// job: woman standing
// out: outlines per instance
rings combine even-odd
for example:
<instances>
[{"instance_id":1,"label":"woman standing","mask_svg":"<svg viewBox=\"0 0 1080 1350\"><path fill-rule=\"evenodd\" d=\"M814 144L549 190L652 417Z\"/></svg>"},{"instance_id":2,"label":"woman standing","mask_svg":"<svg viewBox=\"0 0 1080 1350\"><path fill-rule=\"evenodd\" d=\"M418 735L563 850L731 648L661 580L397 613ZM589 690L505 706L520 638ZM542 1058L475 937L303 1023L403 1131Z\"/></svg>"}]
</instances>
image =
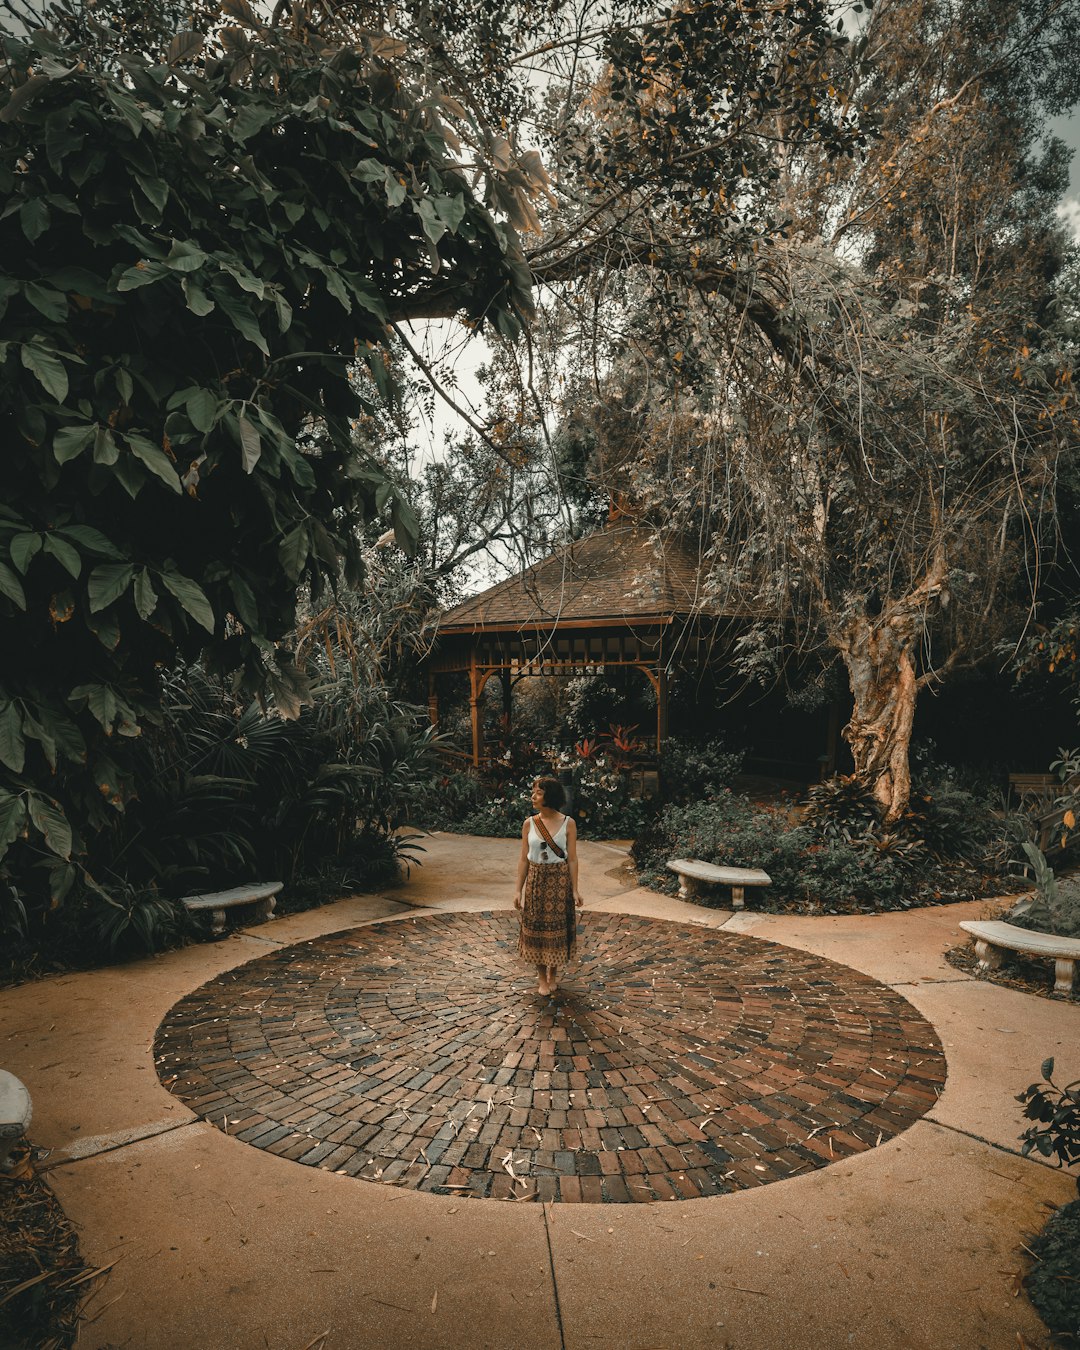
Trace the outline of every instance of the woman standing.
<instances>
[{"instance_id":1,"label":"woman standing","mask_svg":"<svg viewBox=\"0 0 1080 1350\"><path fill-rule=\"evenodd\" d=\"M579 909L583 903L579 892L576 823L561 811L565 795L558 779L544 777L534 781L531 798L534 814L523 823L514 905L522 913L518 947L520 956L537 966L538 992L544 996L558 989L558 967L573 958L576 946L576 905Z\"/></svg>"}]
</instances>

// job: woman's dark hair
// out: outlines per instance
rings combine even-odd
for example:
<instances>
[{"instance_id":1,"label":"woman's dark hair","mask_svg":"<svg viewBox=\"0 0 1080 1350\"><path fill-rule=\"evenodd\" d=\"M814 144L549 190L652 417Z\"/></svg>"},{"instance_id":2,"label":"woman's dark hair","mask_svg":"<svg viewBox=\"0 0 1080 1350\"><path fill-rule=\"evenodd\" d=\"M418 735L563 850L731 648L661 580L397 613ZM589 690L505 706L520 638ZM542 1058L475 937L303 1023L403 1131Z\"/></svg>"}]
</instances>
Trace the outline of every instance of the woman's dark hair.
<instances>
[{"instance_id":1,"label":"woman's dark hair","mask_svg":"<svg viewBox=\"0 0 1080 1350\"><path fill-rule=\"evenodd\" d=\"M552 777L541 777L535 780L537 785L541 788L543 795L543 804L548 807L558 809L562 808L565 798L564 788L560 781Z\"/></svg>"}]
</instances>

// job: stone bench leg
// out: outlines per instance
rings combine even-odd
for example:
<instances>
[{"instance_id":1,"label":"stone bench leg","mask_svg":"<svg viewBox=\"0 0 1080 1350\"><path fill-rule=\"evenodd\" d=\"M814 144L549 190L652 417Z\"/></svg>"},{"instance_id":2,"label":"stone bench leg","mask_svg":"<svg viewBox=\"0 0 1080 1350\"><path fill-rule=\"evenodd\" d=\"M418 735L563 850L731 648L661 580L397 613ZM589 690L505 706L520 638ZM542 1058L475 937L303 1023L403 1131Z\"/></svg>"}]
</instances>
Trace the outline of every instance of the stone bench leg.
<instances>
[{"instance_id":1,"label":"stone bench leg","mask_svg":"<svg viewBox=\"0 0 1080 1350\"><path fill-rule=\"evenodd\" d=\"M1057 958L1055 962L1055 992L1066 995L1071 995L1074 977L1075 959Z\"/></svg>"},{"instance_id":2,"label":"stone bench leg","mask_svg":"<svg viewBox=\"0 0 1080 1350\"><path fill-rule=\"evenodd\" d=\"M733 885L731 888L731 896L733 909L738 910L745 908L745 902L744 887Z\"/></svg>"},{"instance_id":3,"label":"stone bench leg","mask_svg":"<svg viewBox=\"0 0 1080 1350\"><path fill-rule=\"evenodd\" d=\"M999 968L1002 962L1003 954L1001 950L983 939L978 939L975 944L975 950L980 970L987 971Z\"/></svg>"},{"instance_id":4,"label":"stone bench leg","mask_svg":"<svg viewBox=\"0 0 1080 1350\"><path fill-rule=\"evenodd\" d=\"M698 893L698 884L695 879L680 874L679 898L689 900L695 897Z\"/></svg>"},{"instance_id":5,"label":"stone bench leg","mask_svg":"<svg viewBox=\"0 0 1080 1350\"><path fill-rule=\"evenodd\" d=\"M254 922L262 923L270 920L273 916L275 908L275 897L269 897L265 899L257 902L253 906L253 918Z\"/></svg>"},{"instance_id":6,"label":"stone bench leg","mask_svg":"<svg viewBox=\"0 0 1080 1350\"><path fill-rule=\"evenodd\" d=\"M219 935L224 932L226 923L225 910L221 908L210 910L210 930L213 935Z\"/></svg>"}]
</instances>

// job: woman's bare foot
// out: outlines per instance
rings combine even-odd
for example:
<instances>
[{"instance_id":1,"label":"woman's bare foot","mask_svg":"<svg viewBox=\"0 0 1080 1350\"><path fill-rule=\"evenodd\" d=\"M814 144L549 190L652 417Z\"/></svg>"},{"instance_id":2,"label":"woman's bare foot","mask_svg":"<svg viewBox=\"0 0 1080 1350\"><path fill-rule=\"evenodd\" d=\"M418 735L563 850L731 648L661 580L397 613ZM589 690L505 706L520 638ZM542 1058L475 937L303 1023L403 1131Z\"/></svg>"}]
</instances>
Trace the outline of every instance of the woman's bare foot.
<instances>
[{"instance_id":1,"label":"woman's bare foot","mask_svg":"<svg viewBox=\"0 0 1080 1350\"><path fill-rule=\"evenodd\" d=\"M549 967L547 979L547 991L552 994L559 989L557 967Z\"/></svg>"}]
</instances>

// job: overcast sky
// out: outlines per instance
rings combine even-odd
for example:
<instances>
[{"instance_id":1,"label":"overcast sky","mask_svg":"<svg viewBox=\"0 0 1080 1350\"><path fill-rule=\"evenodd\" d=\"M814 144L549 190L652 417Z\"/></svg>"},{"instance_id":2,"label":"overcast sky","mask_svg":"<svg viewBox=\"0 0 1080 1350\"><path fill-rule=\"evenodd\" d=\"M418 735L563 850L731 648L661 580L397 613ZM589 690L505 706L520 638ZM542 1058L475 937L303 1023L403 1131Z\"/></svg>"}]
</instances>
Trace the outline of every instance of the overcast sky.
<instances>
[{"instance_id":1,"label":"overcast sky","mask_svg":"<svg viewBox=\"0 0 1080 1350\"><path fill-rule=\"evenodd\" d=\"M1080 240L1080 110L1074 110L1070 116L1053 120L1051 124L1052 132L1061 137L1074 151L1071 167L1071 181L1070 194L1063 206L1063 213L1071 224L1075 234Z\"/></svg>"}]
</instances>

